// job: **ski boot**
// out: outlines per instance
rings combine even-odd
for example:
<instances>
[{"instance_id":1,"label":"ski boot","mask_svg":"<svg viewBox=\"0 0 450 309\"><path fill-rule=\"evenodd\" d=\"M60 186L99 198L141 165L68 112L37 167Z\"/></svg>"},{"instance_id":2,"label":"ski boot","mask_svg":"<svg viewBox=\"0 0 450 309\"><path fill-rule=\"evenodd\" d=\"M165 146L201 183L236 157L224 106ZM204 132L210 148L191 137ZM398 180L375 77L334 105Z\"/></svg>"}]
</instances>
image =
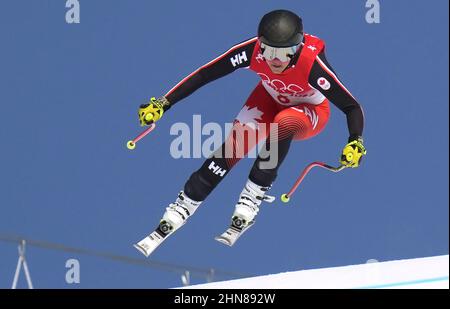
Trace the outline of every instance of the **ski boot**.
<instances>
[{"instance_id":1,"label":"ski boot","mask_svg":"<svg viewBox=\"0 0 450 309\"><path fill-rule=\"evenodd\" d=\"M157 228L148 236L133 246L147 257L166 239L183 225L185 224L187 220L197 209L201 202L195 201L187 197L185 193L181 190L175 202L170 204L167 208Z\"/></svg>"},{"instance_id":2,"label":"ski boot","mask_svg":"<svg viewBox=\"0 0 450 309\"><path fill-rule=\"evenodd\" d=\"M220 236L214 238L218 241L230 246L232 246L243 233L255 223L255 218L259 211L260 204L264 201L271 203L275 200L274 196L265 195L270 188L270 186L268 187L260 186L254 183L250 180L248 180L240 195L233 214L230 227Z\"/></svg>"}]
</instances>

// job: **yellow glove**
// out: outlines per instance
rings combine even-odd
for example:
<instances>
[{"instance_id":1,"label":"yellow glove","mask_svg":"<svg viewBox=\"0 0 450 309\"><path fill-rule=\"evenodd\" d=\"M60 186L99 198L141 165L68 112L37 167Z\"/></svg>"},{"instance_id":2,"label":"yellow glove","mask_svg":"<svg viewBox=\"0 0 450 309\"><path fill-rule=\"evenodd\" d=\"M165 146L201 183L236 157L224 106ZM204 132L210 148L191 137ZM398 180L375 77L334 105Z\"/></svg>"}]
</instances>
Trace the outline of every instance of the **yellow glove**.
<instances>
[{"instance_id":1,"label":"yellow glove","mask_svg":"<svg viewBox=\"0 0 450 309\"><path fill-rule=\"evenodd\" d=\"M367 152L363 144L363 138L361 137L357 137L357 138L349 142L344 148L342 152L340 163L345 166L355 168L359 166L361 160L363 155L366 155Z\"/></svg>"},{"instance_id":2,"label":"yellow glove","mask_svg":"<svg viewBox=\"0 0 450 309\"><path fill-rule=\"evenodd\" d=\"M140 124L142 126L150 125L160 119L165 111L166 111L170 108L170 104L168 100L164 97L156 98L152 97L149 103L141 105L138 112Z\"/></svg>"}]
</instances>

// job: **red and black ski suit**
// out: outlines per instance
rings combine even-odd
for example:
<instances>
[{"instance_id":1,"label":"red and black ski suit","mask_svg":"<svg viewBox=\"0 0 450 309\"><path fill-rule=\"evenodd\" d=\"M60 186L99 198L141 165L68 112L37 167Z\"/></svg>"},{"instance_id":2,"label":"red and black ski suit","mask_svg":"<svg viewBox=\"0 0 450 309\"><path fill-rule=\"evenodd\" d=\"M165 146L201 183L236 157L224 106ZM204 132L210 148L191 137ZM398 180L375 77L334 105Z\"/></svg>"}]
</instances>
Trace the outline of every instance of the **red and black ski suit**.
<instances>
[{"instance_id":1,"label":"red and black ski suit","mask_svg":"<svg viewBox=\"0 0 450 309\"><path fill-rule=\"evenodd\" d=\"M266 62L261 53L259 40L255 37L236 45L220 56L190 74L171 89L165 96L172 105L186 97L205 84L224 76L240 68L253 70L261 79L249 97L233 122L233 129L224 144L211 155L198 170L191 175L184 188L185 193L193 200L203 201L235 164L261 141L265 140L266 144L258 156L250 172L249 179L260 186L271 186L277 175L277 171L287 154L292 140L302 140L310 138L321 132L327 124L330 112L329 100L346 114L350 141L362 135L364 123L363 111L360 105L339 79L325 57L325 45L324 41L312 35L306 34L298 52L292 59L288 67L280 74L273 73ZM270 160L270 148L276 142L277 144L277 163L271 168L261 168L261 162ZM273 124L277 129L273 131Z\"/></svg>"}]
</instances>

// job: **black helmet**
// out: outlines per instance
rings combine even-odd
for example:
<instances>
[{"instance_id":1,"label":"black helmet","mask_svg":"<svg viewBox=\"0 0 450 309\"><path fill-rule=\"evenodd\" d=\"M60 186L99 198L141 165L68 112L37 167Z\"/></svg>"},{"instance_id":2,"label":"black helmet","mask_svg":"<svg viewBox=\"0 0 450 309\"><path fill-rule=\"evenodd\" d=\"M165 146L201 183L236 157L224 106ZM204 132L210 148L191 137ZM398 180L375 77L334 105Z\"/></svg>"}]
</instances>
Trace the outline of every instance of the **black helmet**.
<instances>
[{"instance_id":1,"label":"black helmet","mask_svg":"<svg viewBox=\"0 0 450 309\"><path fill-rule=\"evenodd\" d=\"M289 47L297 45L301 43L303 39L303 27L302 20L299 16L292 12L287 10L275 10L264 15L259 24L258 31L258 36L261 42L267 45L275 47Z\"/></svg>"}]
</instances>

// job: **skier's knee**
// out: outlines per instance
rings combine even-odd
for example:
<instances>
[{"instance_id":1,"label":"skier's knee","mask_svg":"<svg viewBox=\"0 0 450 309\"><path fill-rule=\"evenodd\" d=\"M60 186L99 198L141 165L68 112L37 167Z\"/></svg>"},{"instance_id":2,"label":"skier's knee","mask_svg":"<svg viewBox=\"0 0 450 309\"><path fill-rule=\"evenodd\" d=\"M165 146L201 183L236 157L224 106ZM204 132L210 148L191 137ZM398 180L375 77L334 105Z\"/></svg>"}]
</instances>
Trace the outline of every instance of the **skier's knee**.
<instances>
[{"instance_id":1,"label":"skier's knee","mask_svg":"<svg viewBox=\"0 0 450 309\"><path fill-rule=\"evenodd\" d=\"M198 201L202 201L206 199L210 192L214 189L215 185L206 179L202 176L200 171L196 171L191 175L189 179L186 183L184 187L184 191L188 197L194 200Z\"/></svg>"},{"instance_id":2,"label":"skier's knee","mask_svg":"<svg viewBox=\"0 0 450 309\"><path fill-rule=\"evenodd\" d=\"M200 169L193 173L185 184L184 191L191 199L198 201L203 201L210 193L220 182L224 178L228 172L228 168L226 162L224 158L217 158L213 157L206 160Z\"/></svg>"},{"instance_id":3,"label":"skier's knee","mask_svg":"<svg viewBox=\"0 0 450 309\"><path fill-rule=\"evenodd\" d=\"M272 169L263 169L259 167L258 161L256 161L251 170L249 175L249 179L253 182L261 186L269 186L273 183L277 176L277 170L276 168Z\"/></svg>"}]
</instances>

